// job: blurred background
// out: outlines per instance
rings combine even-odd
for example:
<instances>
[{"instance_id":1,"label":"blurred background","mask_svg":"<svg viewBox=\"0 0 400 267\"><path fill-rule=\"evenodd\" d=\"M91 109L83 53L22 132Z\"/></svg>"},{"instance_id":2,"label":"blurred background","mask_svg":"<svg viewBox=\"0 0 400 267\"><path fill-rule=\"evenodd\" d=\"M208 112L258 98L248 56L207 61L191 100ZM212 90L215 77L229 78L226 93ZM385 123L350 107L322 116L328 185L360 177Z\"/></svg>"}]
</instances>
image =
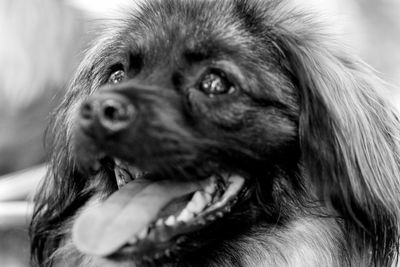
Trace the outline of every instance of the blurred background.
<instances>
[{"instance_id":1,"label":"blurred background","mask_svg":"<svg viewBox=\"0 0 400 267\"><path fill-rule=\"evenodd\" d=\"M118 5L138 2L135 0L0 0L0 33L2 37L0 44L0 266L5 267L29 266L29 250L27 228L32 207L31 203L32 193L45 171L45 152L43 146L43 135L50 112L58 105L73 74L88 45L94 37L99 25L107 25L104 19L115 16ZM339 33L349 46L380 73L382 78L398 88L391 91L392 99L400 105L400 58L400 1L396 0L294 0L306 9L318 9Z\"/></svg>"}]
</instances>

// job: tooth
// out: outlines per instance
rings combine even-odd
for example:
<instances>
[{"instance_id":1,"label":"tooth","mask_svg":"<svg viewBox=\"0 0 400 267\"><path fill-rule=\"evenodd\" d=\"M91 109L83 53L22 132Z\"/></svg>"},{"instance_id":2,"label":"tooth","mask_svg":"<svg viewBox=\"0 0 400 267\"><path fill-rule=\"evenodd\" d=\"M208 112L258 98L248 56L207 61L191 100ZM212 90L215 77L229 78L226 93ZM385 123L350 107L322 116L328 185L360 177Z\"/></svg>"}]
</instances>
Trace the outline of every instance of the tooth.
<instances>
[{"instance_id":1,"label":"tooth","mask_svg":"<svg viewBox=\"0 0 400 267\"><path fill-rule=\"evenodd\" d=\"M233 176L229 176L228 180L231 184L235 184L242 185L244 182L244 178L240 176L236 175L231 175Z\"/></svg>"},{"instance_id":2,"label":"tooth","mask_svg":"<svg viewBox=\"0 0 400 267\"><path fill-rule=\"evenodd\" d=\"M124 186L124 182L122 181L120 177L116 177L117 184L118 188L120 188Z\"/></svg>"},{"instance_id":3,"label":"tooth","mask_svg":"<svg viewBox=\"0 0 400 267\"><path fill-rule=\"evenodd\" d=\"M161 218L156 221L156 226L160 227L161 226L164 224L162 219Z\"/></svg>"},{"instance_id":4,"label":"tooth","mask_svg":"<svg viewBox=\"0 0 400 267\"><path fill-rule=\"evenodd\" d=\"M194 213L198 213L198 210L195 202L190 201L185 208L186 209L191 212Z\"/></svg>"},{"instance_id":5,"label":"tooth","mask_svg":"<svg viewBox=\"0 0 400 267\"><path fill-rule=\"evenodd\" d=\"M244 178L241 177L237 175L233 175L228 178L229 183L230 183L224 194L222 200L219 202L223 202L225 201L230 197L238 193L238 192L242 187L244 183Z\"/></svg>"},{"instance_id":6,"label":"tooth","mask_svg":"<svg viewBox=\"0 0 400 267\"><path fill-rule=\"evenodd\" d=\"M165 222L165 224L169 226L173 226L176 222L176 220L175 216L171 215L172 216L169 216Z\"/></svg>"},{"instance_id":7,"label":"tooth","mask_svg":"<svg viewBox=\"0 0 400 267\"><path fill-rule=\"evenodd\" d=\"M216 216L220 218L223 217L223 212L218 212L217 211Z\"/></svg>"},{"instance_id":8,"label":"tooth","mask_svg":"<svg viewBox=\"0 0 400 267\"><path fill-rule=\"evenodd\" d=\"M177 218L178 221L186 221L184 222L188 221L194 217L194 214L185 209L184 209Z\"/></svg>"},{"instance_id":9,"label":"tooth","mask_svg":"<svg viewBox=\"0 0 400 267\"><path fill-rule=\"evenodd\" d=\"M204 194L201 193L203 192L197 191L193 196L191 202L199 203L200 204L204 204L206 205L207 203L205 197L204 199Z\"/></svg>"},{"instance_id":10,"label":"tooth","mask_svg":"<svg viewBox=\"0 0 400 267\"><path fill-rule=\"evenodd\" d=\"M126 169L130 174L130 179L135 179L141 176L144 173L141 170L136 167L129 165L128 165Z\"/></svg>"},{"instance_id":11,"label":"tooth","mask_svg":"<svg viewBox=\"0 0 400 267\"><path fill-rule=\"evenodd\" d=\"M128 244L132 245L137 243L138 240L137 237L135 237L135 236L131 238L128 242Z\"/></svg>"},{"instance_id":12,"label":"tooth","mask_svg":"<svg viewBox=\"0 0 400 267\"><path fill-rule=\"evenodd\" d=\"M207 206L208 202L206 198L202 193L198 191L198 192L195 193L191 200L187 205L185 209L186 209L193 213L198 213L200 212Z\"/></svg>"},{"instance_id":13,"label":"tooth","mask_svg":"<svg viewBox=\"0 0 400 267\"><path fill-rule=\"evenodd\" d=\"M141 232L139 232L138 236L137 234L138 239L143 239L147 236L148 230L147 228L143 228L145 229L141 230Z\"/></svg>"},{"instance_id":14,"label":"tooth","mask_svg":"<svg viewBox=\"0 0 400 267\"><path fill-rule=\"evenodd\" d=\"M213 181L205 187L204 188L203 190L207 193L211 195L215 192L216 188L215 179L213 179Z\"/></svg>"},{"instance_id":15,"label":"tooth","mask_svg":"<svg viewBox=\"0 0 400 267\"><path fill-rule=\"evenodd\" d=\"M114 174L116 179L117 184L119 188L123 186L123 182L120 176L120 174L119 169L115 168L114 170Z\"/></svg>"},{"instance_id":16,"label":"tooth","mask_svg":"<svg viewBox=\"0 0 400 267\"><path fill-rule=\"evenodd\" d=\"M210 203L212 199L212 196L210 194L203 192L195 192L197 193L193 196L193 200L196 202L202 203L200 204L202 205L206 205Z\"/></svg>"},{"instance_id":17,"label":"tooth","mask_svg":"<svg viewBox=\"0 0 400 267\"><path fill-rule=\"evenodd\" d=\"M114 158L114 163L119 166L122 165L122 161L117 158Z\"/></svg>"},{"instance_id":18,"label":"tooth","mask_svg":"<svg viewBox=\"0 0 400 267\"><path fill-rule=\"evenodd\" d=\"M121 169L120 172L121 176L125 183L127 183L131 181L132 180L130 175L125 169Z\"/></svg>"}]
</instances>

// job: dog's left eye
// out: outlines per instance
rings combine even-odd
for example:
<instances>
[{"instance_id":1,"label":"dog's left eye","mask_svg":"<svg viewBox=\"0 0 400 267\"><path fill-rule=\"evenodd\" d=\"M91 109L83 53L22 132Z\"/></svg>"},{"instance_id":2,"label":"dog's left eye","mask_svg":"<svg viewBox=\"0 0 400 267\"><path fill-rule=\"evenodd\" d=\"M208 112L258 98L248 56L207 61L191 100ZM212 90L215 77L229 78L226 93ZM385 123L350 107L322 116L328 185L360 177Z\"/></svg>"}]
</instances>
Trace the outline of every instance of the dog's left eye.
<instances>
[{"instance_id":1,"label":"dog's left eye","mask_svg":"<svg viewBox=\"0 0 400 267\"><path fill-rule=\"evenodd\" d=\"M235 87L233 85L227 78L225 74L221 72L210 72L206 74L205 74L201 80L199 85L199 89L209 96L212 97L217 95L228 94L232 93L235 91Z\"/></svg>"},{"instance_id":2,"label":"dog's left eye","mask_svg":"<svg viewBox=\"0 0 400 267\"><path fill-rule=\"evenodd\" d=\"M125 72L122 70L118 70L114 72L110 75L110 76L108 80L108 83L112 84L116 84L119 83L124 80L125 76Z\"/></svg>"}]
</instances>

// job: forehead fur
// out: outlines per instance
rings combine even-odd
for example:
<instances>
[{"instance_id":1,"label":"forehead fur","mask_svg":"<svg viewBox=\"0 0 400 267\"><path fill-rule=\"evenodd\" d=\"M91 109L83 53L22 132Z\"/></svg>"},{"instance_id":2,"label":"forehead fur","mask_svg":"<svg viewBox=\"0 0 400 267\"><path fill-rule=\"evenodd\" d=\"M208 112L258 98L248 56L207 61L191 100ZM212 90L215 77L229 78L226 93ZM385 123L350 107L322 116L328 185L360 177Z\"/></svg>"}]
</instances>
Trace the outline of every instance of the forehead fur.
<instances>
[{"instance_id":1,"label":"forehead fur","mask_svg":"<svg viewBox=\"0 0 400 267\"><path fill-rule=\"evenodd\" d=\"M261 55L265 55L266 50L261 53L260 48L255 47L256 39L263 39L267 37L264 25L265 19L257 16L256 12L259 12L256 5L249 5L245 2L237 3L233 1L167 1L151 1L142 3L138 9L128 11L114 27L113 33L106 32L106 36L113 36L112 39L105 40L108 48L112 47L112 58L115 58L115 54L124 53L129 49L134 53L139 53L157 63L167 60L172 60L182 54L191 60L198 60L222 57L227 54L231 57L251 57L256 58Z\"/></svg>"},{"instance_id":2,"label":"forehead fur","mask_svg":"<svg viewBox=\"0 0 400 267\"><path fill-rule=\"evenodd\" d=\"M105 22L104 31L88 52L83 65L81 66L75 81L79 81L80 86L79 91L85 94L102 85L108 67L116 63L125 63L129 60L128 53L139 54L147 59L147 68L152 68L152 65L164 63L170 67L178 60L199 61L206 59L222 59L226 57L232 60L238 59L241 63L251 62L251 65L264 66L269 72L282 62L273 62L280 57L281 51L275 40L282 32L286 32L282 26L290 24L290 17L282 13L277 17L276 9L281 9L284 4L276 1L265 1L249 0L245 1L227 0L194 1L188 0L166 0L162 1L143 1L133 9L126 9L118 20ZM253 66L243 66L249 69ZM83 87L81 81L85 81Z\"/></svg>"}]
</instances>

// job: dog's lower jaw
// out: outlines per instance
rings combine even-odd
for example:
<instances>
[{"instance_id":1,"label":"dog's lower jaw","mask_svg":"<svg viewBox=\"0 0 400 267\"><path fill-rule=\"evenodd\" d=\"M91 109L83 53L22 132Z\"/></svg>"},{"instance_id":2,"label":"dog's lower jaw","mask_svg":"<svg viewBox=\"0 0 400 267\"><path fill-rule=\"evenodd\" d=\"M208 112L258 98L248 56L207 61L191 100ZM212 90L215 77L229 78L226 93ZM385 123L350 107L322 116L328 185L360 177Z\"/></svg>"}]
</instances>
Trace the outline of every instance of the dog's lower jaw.
<instances>
[{"instance_id":1,"label":"dog's lower jaw","mask_svg":"<svg viewBox=\"0 0 400 267\"><path fill-rule=\"evenodd\" d=\"M337 220L332 218L322 218L307 216L299 217L282 227L278 226L262 225L253 226L247 233L227 242L222 244L209 255L204 255L200 258L188 257L176 263L170 263L162 266L169 267L191 266L202 267L227 266L250 267L272 266L287 267L341 267L363 262L367 265L368 255L355 255L349 256L346 242L348 238ZM119 267L151 267L151 265L136 264L132 261L115 261L105 258L101 258L85 255L76 249L70 237L66 237L60 247L53 255L54 266L98 267L102 266Z\"/></svg>"}]
</instances>

